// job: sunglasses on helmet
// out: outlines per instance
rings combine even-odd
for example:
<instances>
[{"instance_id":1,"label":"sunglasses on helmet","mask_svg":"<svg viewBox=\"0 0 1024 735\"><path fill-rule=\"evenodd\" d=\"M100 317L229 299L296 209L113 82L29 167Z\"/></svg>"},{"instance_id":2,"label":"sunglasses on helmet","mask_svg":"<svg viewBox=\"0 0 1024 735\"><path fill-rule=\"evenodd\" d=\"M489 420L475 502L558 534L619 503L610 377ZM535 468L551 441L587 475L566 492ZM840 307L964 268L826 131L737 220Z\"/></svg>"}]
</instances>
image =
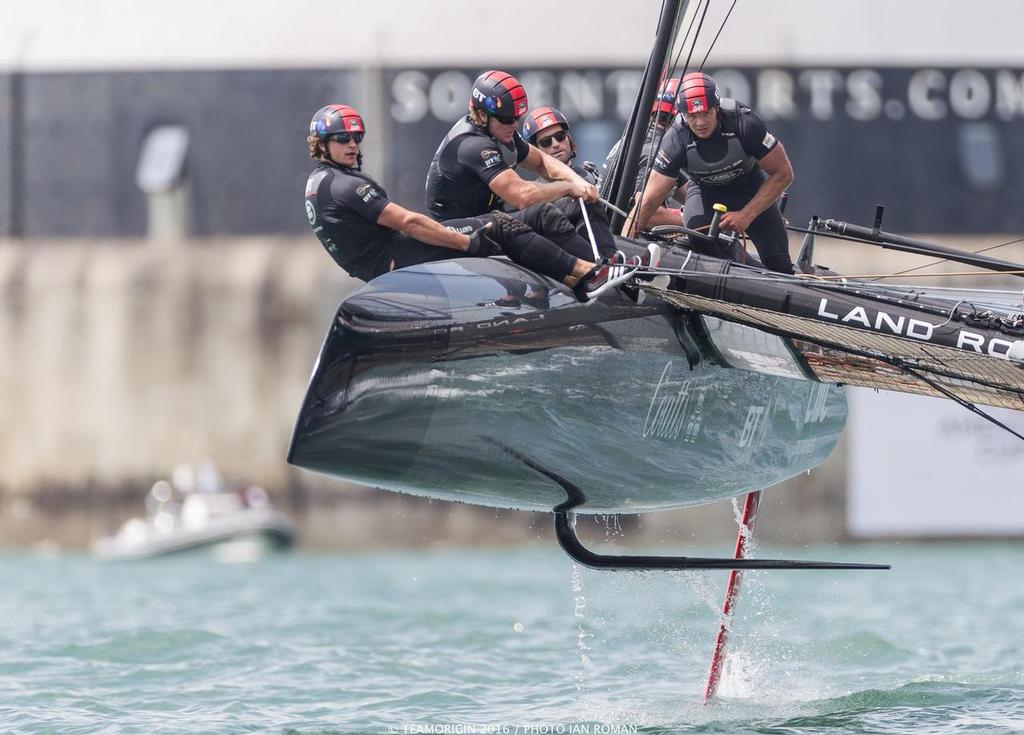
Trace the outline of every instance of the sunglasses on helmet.
<instances>
[{"instance_id":1,"label":"sunglasses on helmet","mask_svg":"<svg viewBox=\"0 0 1024 735\"><path fill-rule=\"evenodd\" d=\"M354 140L355 143L359 144L362 142L364 134L362 132L352 133L343 132L329 135L327 140L342 144L347 144Z\"/></svg>"},{"instance_id":2,"label":"sunglasses on helmet","mask_svg":"<svg viewBox=\"0 0 1024 735\"><path fill-rule=\"evenodd\" d=\"M490 115L500 123L506 125L510 125L517 124L521 118L521 115L509 117L497 115Z\"/></svg>"},{"instance_id":3,"label":"sunglasses on helmet","mask_svg":"<svg viewBox=\"0 0 1024 735\"><path fill-rule=\"evenodd\" d=\"M547 149L547 148L551 147L554 141L562 142L566 140L567 136L567 132L565 130L561 130L553 134L542 139L537 139L536 143L541 148Z\"/></svg>"}]
</instances>

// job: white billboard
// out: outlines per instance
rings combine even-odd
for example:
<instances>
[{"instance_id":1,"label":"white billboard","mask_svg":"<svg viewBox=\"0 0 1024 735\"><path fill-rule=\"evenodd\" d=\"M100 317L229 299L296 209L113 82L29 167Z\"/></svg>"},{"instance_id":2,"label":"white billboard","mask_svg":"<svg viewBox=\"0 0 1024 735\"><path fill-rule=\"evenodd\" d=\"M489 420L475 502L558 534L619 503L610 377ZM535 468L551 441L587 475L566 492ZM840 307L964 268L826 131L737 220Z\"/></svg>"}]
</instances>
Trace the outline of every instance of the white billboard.
<instances>
[{"instance_id":1,"label":"white billboard","mask_svg":"<svg viewBox=\"0 0 1024 735\"><path fill-rule=\"evenodd\" d=\"M849 389L847 530L854 537L935 536L1024 536L1024 441L951 401L864 389ZM1019 433L1024 434L1024 411L979 407Z\"/></svg>"}]
</instances>

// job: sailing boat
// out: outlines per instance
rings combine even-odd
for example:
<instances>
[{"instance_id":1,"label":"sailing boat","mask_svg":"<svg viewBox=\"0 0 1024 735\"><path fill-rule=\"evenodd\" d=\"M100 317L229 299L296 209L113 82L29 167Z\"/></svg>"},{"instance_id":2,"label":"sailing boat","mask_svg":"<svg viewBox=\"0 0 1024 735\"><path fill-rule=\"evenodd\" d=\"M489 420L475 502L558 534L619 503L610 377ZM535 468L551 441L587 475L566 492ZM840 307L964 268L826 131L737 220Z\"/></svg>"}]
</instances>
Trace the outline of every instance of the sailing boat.
<instances>
[{"instance_id":1,"label":"sailing boat","mask_svg":"<svg viewBox=\"0 0 1024 735\"><path fill-rule=\"evenodd\" d=\"M1024 409L1024 323L1017 294L920 289L847 278L813 264L815 239L828 236L949 259L1020 276L1024 266L952 250L883 232L880 209L871 228L813 217L797 261L802 273L795 278L713 256L736 243L718 232L716 219L706 233L673 226L642 233L665 247L661 263L650 275L668 275L668 286L639 283L651 297L639 303L614 290L589 305L580 304L565 287L503 259L460 259L413 266L380 276L341 302L321 350L294 431L287 460L298 467L389 490L486 506L554 512L556 537L564 550L579 563L602 569L731 569L704 700L715 695L722 671L728 626L744 569L880 569L888 566L745 558L762 490L819 465L830 455L848 416L843 384L943 396L995 422L977 404ZM575 532L574 515L649 512L719 501L746 494L734 558L598 555L582 545ZM686 47L689 30L680 37L689 2L664 0L656 39L610 180L610 198L616 211L629 209L640 153L646 131L641 127L657 91ZM499 306L502 295L531 292L542 295L512 308ZM646 250L647 241L617 238L617 246L629 256Z\"/></svg>"},{"instance_id":2,"label":"sailing boat","mask_svg":"<svg viewBox=\"0 0 1024 735\"><path fill-rule=\"evenodd\" d=\"M975 402L1022 408L1024 335L1010 301L983 294L938 294L849 280L812 265L814 238L829 235L935 254L1009 272L1024 267L959 253L882 232L879 219L872 229L815 218L799 260L810 277L784 276L705 254L720 251L722 234L669 227L645 234L668 246L656 273L670 275L669 287L640 286L655 296L640 304L613 290L591 305L579 304L565 287L503 259L460 259L408 267L378 277L341 302L319 355L295 428L288 459L297 466L354 482L444 500L515 509L555 511L559 540L576 559L586 556L572 532L571 515L650 512L714 502L766 488L821 464L833 450L847 420L843 384L938 394L977 410ZM646 134L641 124L663 79L673 72L669 50L685 50L690 32L681 33L689 2L664 0L654 46L611 178L610 197L619 210L628 208L639 155ZM631 558L607 566L792 567L794 562L766 560L667 560L651 563ZM500 297L515 289L543 294L514 309L498 305ZM629 255L643 251L646 241L619 238L616 245Z\"/></svg>"}]
</instances>

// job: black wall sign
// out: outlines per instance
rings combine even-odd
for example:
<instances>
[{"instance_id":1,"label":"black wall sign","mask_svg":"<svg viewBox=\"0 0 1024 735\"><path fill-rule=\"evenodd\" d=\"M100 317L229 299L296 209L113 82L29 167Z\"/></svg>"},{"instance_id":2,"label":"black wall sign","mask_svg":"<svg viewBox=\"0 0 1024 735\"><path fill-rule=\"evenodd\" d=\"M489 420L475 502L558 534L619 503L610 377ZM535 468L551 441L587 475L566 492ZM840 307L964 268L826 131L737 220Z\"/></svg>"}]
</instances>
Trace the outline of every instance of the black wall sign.
<instances>
[{"instance_id":1,"label":"black wall sign","mask_svg":"<svg viewBox=\"0 0 1024 735\"><path fill-rule=\"evenodd\" d=\"M783 140L796 172L788 213L792 220L804 220L812 214L868 221L876 203L887 204L886 228L911 232L1018 232L1024 230L1024 207L1019 206L1024 192L1024 69L925 68L711 68L724 94L746 102L767 119L770 129ZM386 75L386 93L395 130L391 140L395 154L387 171L395 198L422 208L425 171L434 151L453 121L463 113L470 85L478 69L396 70ZM639 82L640 70L552 70L510 69L527 88L531 106L555 105L570 118L580 155L600 163L621 132Z\"/></svg>"},{"instance_id":2,"label":"black wall sign","mask_svg":"<svg viewBox=\"0 0 1024 735\"><path fill-rule=\"evenodd\" d=\"M197 235L299 233L307 229L302 206L303 183L310 168L304 140L310 115L328 101L370 106L356 70L303 70L133 72L0 75L0 235L55 236L139 236L145 231L145 200L134 181L142 138L157 124L177 124L187 127L191 140L188 160L194 228ZM886 229L911 233L1012 233L1024 230L1024 69L990 68L723 68L711 70L725 93L753 106L785 144L797 172L788 214L796 222L815 214L867 222L876 203L887 204ZM368 156L366 170L380 179L397 202L422 211L424 180L431 156L453 122L464 113L471 81L481 69L387 69L377 78L384 87L371 96L383 109L366 108L368 113L385 117L377 131L380 156ZM581 156L600 163L622 129L640 79L639 69L510 69L526 86L532 106L555 105L569 116Z\"/></svg>"}]
</instances>

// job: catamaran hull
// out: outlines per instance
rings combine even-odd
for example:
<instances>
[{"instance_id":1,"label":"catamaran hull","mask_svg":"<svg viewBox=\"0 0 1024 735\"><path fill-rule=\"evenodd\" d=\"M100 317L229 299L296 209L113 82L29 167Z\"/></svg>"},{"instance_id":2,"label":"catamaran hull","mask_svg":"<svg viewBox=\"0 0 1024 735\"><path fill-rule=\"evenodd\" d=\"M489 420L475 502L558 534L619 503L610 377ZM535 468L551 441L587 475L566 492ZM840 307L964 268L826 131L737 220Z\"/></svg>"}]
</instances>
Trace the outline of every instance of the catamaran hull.
<instances>
[{"instance_id":1,"label":"catamaran hull","mask_svg":"<svg viewBox=\"0 0 1024 735\"><path fill-rule=\"evenodd\" d=\"M832 450L845 423L846 405L841 388L804 380L782 340L747 328L683 314L653 299L640 307L617 291L591 306L579 305L563 287L501 259L462 259L413 267L379 277L342 302L323 346L293 436L288 461L303 468L358 483L445 500L516 509L549 510L568 499L564 490L509 453L509 447L582 487L587 501L577 512L618 513L652 511L706 503L772 485L820 464ZM725 366L749 360L773 374L760 374Z\"/></svg>"}]
</instances>

